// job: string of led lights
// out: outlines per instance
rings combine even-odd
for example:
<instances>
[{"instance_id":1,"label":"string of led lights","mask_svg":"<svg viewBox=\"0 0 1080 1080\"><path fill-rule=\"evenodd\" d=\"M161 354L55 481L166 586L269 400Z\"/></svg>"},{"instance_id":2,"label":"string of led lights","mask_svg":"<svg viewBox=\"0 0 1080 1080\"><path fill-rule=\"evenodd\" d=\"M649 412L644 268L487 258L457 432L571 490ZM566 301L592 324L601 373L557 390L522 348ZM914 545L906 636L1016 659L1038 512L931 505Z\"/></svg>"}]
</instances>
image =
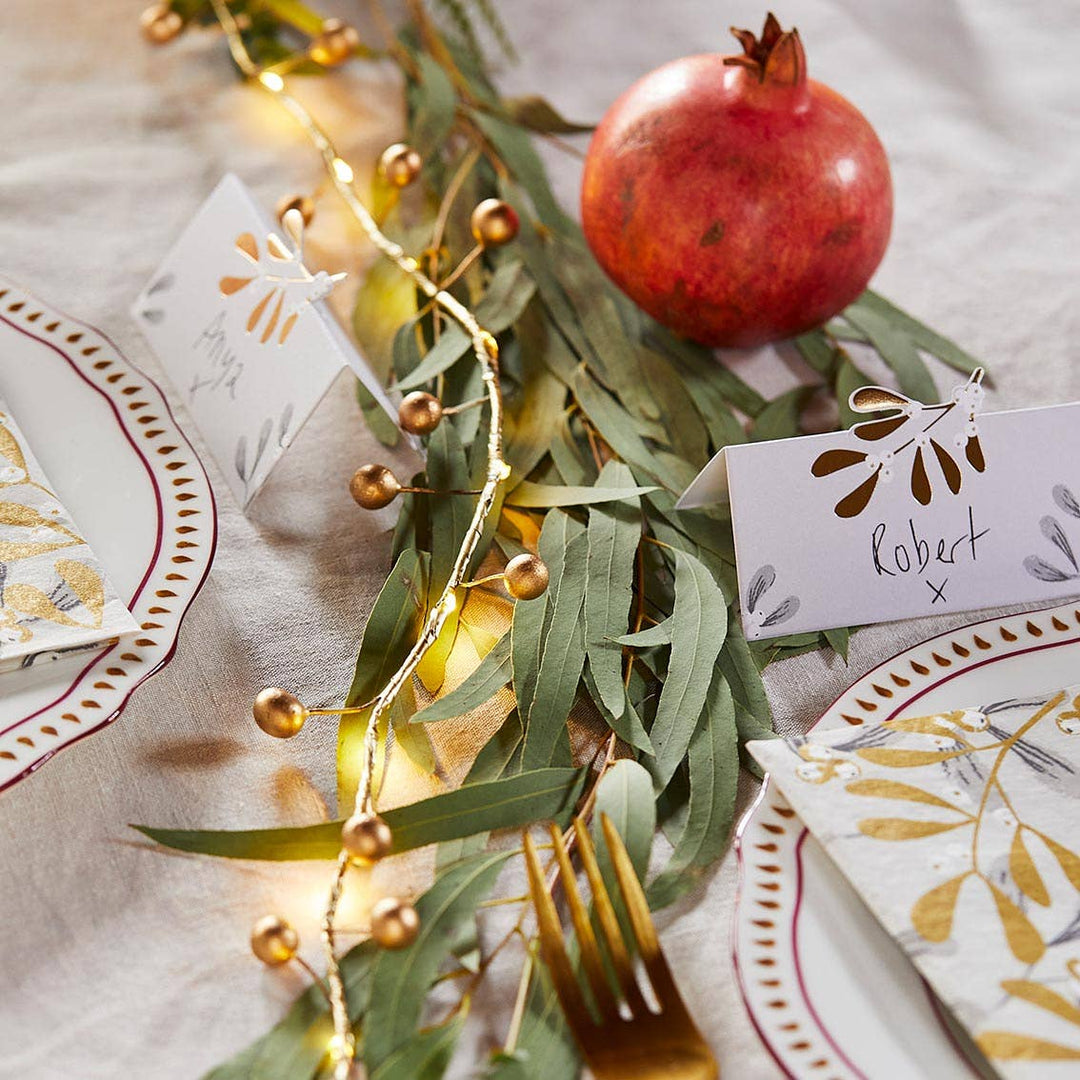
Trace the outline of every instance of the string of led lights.
<instances>
[{"instance_id":1,"label":"string of led lights","mask_svg":"<svg viewBox=\"0 0 1080 1080\"><path fill-rule=\"evenodd\" d=\"M457 603L456 590L465 583L469 565L497 499L500 485L510 476L510 466L503 460L503 408L498 369L498 347L494 336L482 327L468 307L421 271L417 261L383 233L355 190L353 169L339 154L330 138L303 104L289 92L281 73L260 68L248 53L238 23L224 0L212 0L213 10L226 35L233 59L243 74L270 94L298 123L321 156L331 182L374 246L403 272L428 299L458 323L469 336L475 358L481 369L490 416L485 482L479 492L473 515L444 588L429 610L420 635L399 668L366 707L369 711L363 745L363 762L352 814L343 831L347 833L359 821L368 826L375 814L373 786L377 753L379 723L437 638ZM334 1034L329 1050L335 1080L348 1080L356 1051L336 948L336 919L348 869L356 854L342 844L321 925ZM389 847L388 838L380 838L379 853Z\"/></svg>"}]
</instances>

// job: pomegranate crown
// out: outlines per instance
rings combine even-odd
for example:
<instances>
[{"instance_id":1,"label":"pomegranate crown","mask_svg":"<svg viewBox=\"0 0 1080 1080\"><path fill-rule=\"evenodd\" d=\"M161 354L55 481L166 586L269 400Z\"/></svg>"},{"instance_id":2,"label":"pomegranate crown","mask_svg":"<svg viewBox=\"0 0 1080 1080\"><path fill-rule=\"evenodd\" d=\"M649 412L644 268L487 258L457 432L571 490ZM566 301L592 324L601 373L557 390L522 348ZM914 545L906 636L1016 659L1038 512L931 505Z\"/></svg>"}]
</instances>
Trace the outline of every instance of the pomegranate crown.
<instances>
[{"instance_id":1,"label":"pomegranate crown","mask_svg":"<svg viewBox=\"0 0 1080 1080\"><path fill-rule=\"evenodd\" d=\"M753 73L761 83L771 82L778 85L799 86L806 81L806 57L797 28L785 32L774 14L769 12L759 39L752 31L732 27L731 31L743 47L743 54L724 57L723 64L742 67Z\"/></svg>"}]
</instances>

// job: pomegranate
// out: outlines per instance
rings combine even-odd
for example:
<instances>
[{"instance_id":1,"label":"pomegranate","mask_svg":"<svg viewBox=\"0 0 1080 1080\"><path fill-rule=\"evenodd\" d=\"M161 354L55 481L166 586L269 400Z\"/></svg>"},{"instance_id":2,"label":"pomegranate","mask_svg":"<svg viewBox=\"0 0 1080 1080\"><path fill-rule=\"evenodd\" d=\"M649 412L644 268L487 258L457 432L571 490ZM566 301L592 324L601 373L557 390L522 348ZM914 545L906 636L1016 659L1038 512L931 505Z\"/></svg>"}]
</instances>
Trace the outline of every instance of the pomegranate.
<instances>
[{"instance_id":1,"label":"pomegranate","mask_svg":"<svg viewBox=\"0 0 1080 1080\"><path fill-rule=\"evenodd\" d=\"M582 220L589 246L612 280L649 314L678 333L709 346L752 346L798 334L823 323L854 300L864 289L887 248L892 216L892 189L887 157L871 125L851 103L828 87L807 77L806 57L797 30L785 32L771 13L759 39L746 30L732 30L745 51L739 56L699 55L670 62L642 78L616 101L597 128L588 151L582 189Z\"/></svg>"}]
</instances>

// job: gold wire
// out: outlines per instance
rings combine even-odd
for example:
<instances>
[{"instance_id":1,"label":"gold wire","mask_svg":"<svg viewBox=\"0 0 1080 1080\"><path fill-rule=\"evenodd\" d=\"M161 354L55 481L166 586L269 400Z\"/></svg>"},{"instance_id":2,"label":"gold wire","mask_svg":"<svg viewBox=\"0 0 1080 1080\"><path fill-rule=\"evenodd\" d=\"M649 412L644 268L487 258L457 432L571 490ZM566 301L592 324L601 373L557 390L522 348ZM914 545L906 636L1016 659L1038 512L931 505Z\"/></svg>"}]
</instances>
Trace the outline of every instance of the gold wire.
<instances>
[{"instance_id":1,"label":"gold wire","mask_svg":"<svg viewBox=\"0 0 1080 1080\"><path fill-rule=\"evenodd\" d=\"M480 366L491 413L487 452L487 473L470 523L444 589L431 608L419 638L397 671L372 701L364 739L363 763L354 803L354 814L375 809L372 789L378 742L378 724L439 634L456 605L455 589L463 582L502 483L511 472L502 455L503 407L497 366L498 346L493 336L480 325L471 311L421 271L416 260L383 234L353 187L353 171L306 108L290 94L278 73L262 73L249 54L226 0L212 0L214 12L226 35L231 54L242 73L257 83L291 114L320 153L329 178L374 246L404 272L419 290L457 322L470 337L476 361ZM336 953L336 917L350 860L344 849L339 855L321 926L334 1031L330 1052L334 1080L349 1080L355 1050L344 985Z\"/></svg>"}]
</instances>

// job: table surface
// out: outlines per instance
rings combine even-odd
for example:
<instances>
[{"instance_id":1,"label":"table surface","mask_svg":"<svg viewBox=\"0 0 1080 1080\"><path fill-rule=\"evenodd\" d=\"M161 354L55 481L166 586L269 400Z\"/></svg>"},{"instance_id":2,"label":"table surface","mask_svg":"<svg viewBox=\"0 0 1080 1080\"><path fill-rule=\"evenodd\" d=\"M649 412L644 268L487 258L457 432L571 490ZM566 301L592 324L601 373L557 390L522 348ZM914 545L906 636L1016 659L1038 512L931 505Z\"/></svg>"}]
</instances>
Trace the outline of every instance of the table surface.
<instances>
[{"instance_id":1,"label":"table surface","mask_svg":"<svg viewBox=\"0 0 1080 1080\"><path fill-rule=\"evenodd\" d=\"M308 698L334 699L346 687L362 625L387 566L389 516L358 516L340 481L359 463L382 455L364 429L344 382L327 398L245 519L208 463L220 500L220 547L212 576L189 615L175 660L136 694L118 723L67 752L0 798L0 1078L194 1078L267 1029L304 982L298 973L264 971L247 953L247 927L263 911L281 910L297 924L314 963L326 865L233 863L149 851L125 823L248 827L315 821L332 801L333 731L328 727L285 745L259 738L249 715L252 690L276 681L304 687ZM874 285L985 359L994 374L996 406L1038 405L1080 398L1080 368L1072 364L1080 329L1075 280L1080 234L1080 71L1072 61L1080 10L1049 0L790 0L779 14L802 30L811 70L857 103L877 129L892 158L897 206L892 244ZM152 374L158 367L126 316L130 301L199 203L224 171L237 171L265 202L318 183L318 165L291 128L231 76L218 38L193 33L166 50L145 47L136 30L139 1L6 0L0 11L0 62L6 93L0 143L0 261L4 270L54 304L100 327ZM638 74L681 54L732 49L726 25L759 26L765 11L756 3L502 0L500 5L524 59L500 79L507 92L544 92L566 115L593 121ZM728 946L736 879L730 855L703 887L662 918L664 948L728 1079L779 1076L757 1041L736 991ZM945 627L941 621L873 627L854 636L847 667L833 655L810 655L770 668L766 681L780 731L804 729L849 682L887 655ZM315 106L355 160L369 161L401 132L400 86L391 68L359 65L309 91ZM472 1035L453 1068L458 1077L505 1033L510 988L504 980L476 1002ZM794 384L797 372L760 354L733 360L769 392ZM573 206L580 165L573 158L549 155L560 195ZM324 252L348 252L356 235L338 229L331 214L317 232Z\"/></svg>"}]
</instances>

